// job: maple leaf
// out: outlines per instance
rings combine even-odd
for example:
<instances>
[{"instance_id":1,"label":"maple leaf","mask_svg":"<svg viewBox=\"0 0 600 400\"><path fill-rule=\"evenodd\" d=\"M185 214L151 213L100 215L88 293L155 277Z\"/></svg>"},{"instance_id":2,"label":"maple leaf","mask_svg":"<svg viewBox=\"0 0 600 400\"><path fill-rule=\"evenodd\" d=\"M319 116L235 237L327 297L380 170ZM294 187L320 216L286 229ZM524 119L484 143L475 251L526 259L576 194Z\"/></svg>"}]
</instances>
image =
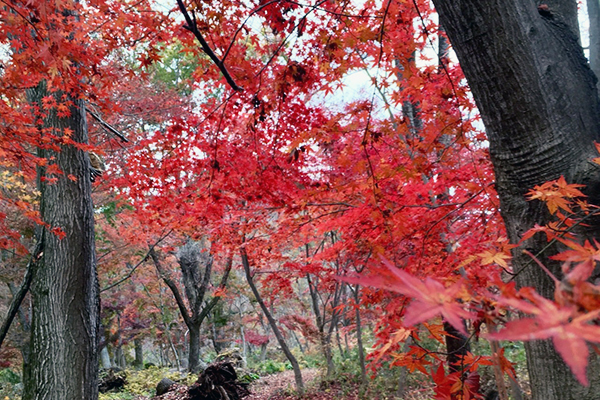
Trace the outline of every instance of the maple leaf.
<instances>
[{"instance_id":1,"label":"maple leaf","mask_svg":"<svg viewBox=\"0 0 600 400\"><path fill-rule=\"evenodd\" d=\"M402 366L407 368L411 373L417 370L421 372L427 376L428 372L425 367L431 364L431 361L427 360L426 356L428 355L428 352L424 349L417 346L412 346L408 353L392 353L391 355L394 360L393 363L394 366Z\"/></svg>"},{"instance_id":2,"label":"maple leaf","mask_svg":"<svg viewBox=\"0 0 600 400\"><path fill-rule=\"evenodd\" d=\"M514 368L514 364L509 361L506 357L504 353L505 353L505 348L500 348L494 355L494 357L498 363L502 372L505 373L514 380L516 379L516 373Z\"/></svg>"},{"instance_id":3,"label":"maple leaf","mask_svg":"<svg viewBox=\"0 0 600 400\"><path fill-rule=\"evenodd\" d=\"M587 241L582 245L571 240L566 240L558 237L560 241L571 249L562 252L556 255L551 257L553 259L576 263L576 266L565 276L565 280L571 283L579 282L587 280L592 274L597 261L600 261L600 245L595 239L593 244Z\"/></svg>"},{"instance_id":4,"label":"maple leaf","mask_svg":"<svg viewBox=\"0 0 600 400\"><path fill-rule=\"evenodd\" d=\"M586 341L600 344L600 327L590 323L600 314L600 309L588 314L579 315L576 306L561 306L555 302L542 297L530 288L522 288L518 295L523 299L511 298L505 298L499 299L499 303L512 307L533 316L512 321L506 324L503 330L499 332L486 334L490 340L521 340L552 339L555 348L572 371L575 376L582 384L587 386L588 382L585 372L587 366L589 353Z\"/></svg>"},{"instance_id":5,"label":"maple leaf","mask_svg":"<svg viewBox=\"0 0 600 400\"><path fill-rule=\"evenodd\" d=\"M597 158L593 158L592 161L598 164L600 164L600 157L595 157ZM600 153L600 144L596 142L595 141L595 146L598 153Z\"/></svg>"},{"instance_id":6,"label":"maple leaf","mask_svg":"<svg viewBox=\"0 0 600 400\"><path fill-rule=\"evenodd\" d=\"M344 277L340 279L351 283L382 288L402 294L413 299L406 311L404 317L404 325L409 326L415 325L441 315L444 319L460 332L467 335L463 320L473 318L473 314L465 310L457 300L464 289L462 284L456 283L446 288L438 281L428 277L423 281L398 268L382 257L382 261L387 270L380 270L380 275L373 275L366 277L356 278Z\"/></svg>"},{"instance_id":7,"label":"maple leaf","mask_svg":"<svg viewBox=\"0 0 600 400\"><path fill-rule=\"evenodd\" d=\"M508 264L506 260L510 260L512 256L501 251L497 252L492 250L487 250L477 254L481 259L482 265L496 264L508 270Z\"/></svg>"},{"instance_id":8,"label":"maple leaf","mask_svg":"<svg viewBox=\"0 0 600 400\"><path fill-rule=\"evenodd\" d=\"M383 346L378 350L379 355L375 358L375 362L379 361L384 354L393 346L407 339L410 335L411 331L407 329L401 328L392 334L390 340Z\"/></svg>"},{"instance_id":9,"label":"maple leaf","mask_svg":"<svg viewBox=\"0 0 600 400\"><path fill-rule=\"evenodd\" d=\"M426 329L430 332L430 337L435 340L442 344L446 344L445 343L444 335L448 334L443 330L443 324L440 323L436 324L430 324L425 322L423 325L424 325Z\"/></svg>"},{"instance_id":10,"label":"maple leaf","mask_svg":"<svg viewBox=\"0 0 600 400\"><path fill-rule=\"evenodd\" d=\"M457 364L467 366L469 371L476 371L479 365L493 365L493 361L491 360L489 356L476 356L472 354L469 350L466 355L459 356L460 359Z\"/></svg>"},{"instance_id":11,"label":"maple leaf","mask_svg":"<svg viewBox=\"0 0 600 400\"><path fill-rule=\"evenodd\" d=\"M558 180L547 182L541 185L537 185L527 193L531 201L536 199L545 202L549 210L552 215L556 214L557 210L561 209L569 213L573 213L570 207L572 201L570 200L579 197L586 197L578 188L585 186L578 184L568 184L562 175Z\"/></svg>"}]
</instances>

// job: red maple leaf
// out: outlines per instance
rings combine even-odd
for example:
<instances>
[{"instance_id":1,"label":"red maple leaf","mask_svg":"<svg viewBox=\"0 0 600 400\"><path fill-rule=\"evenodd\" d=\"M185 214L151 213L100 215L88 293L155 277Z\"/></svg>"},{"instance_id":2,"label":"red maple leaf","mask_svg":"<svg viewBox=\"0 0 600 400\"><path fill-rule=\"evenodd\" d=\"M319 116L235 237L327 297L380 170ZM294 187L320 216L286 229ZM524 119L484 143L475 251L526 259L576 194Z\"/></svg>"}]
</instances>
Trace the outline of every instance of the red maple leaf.
<instances>
[{"instance_id":1,"label":"red maple leaf","mask_svg":"<svg viewBox=\"0 0 600 400\"><path fill-rule=\"evenodd\" d=\"M509 322L501 332L487 334L488 338L494 340L523 340L552 339L555 348L580 382L585 385L589 384L585 372L587 366L589 353L586 341L600 343L600 327L590 323L600 314L600 310L585 314L580 314L574 305L563 306L538 294L531 288L523 288L519 293L519 298L503 298L499 300L501 304L512 307L533 316Z\"/></svg>"},{"instance_id":2,"label":"red maple leaf","mask_svg":"<svg viewBox=\"0 0 600 400\"><path fill-rule=\"evenodd\" d=\"M404 326L411 326L421 323L440 315L461 333L467 335L463 320L473 318L473 314L465 310L463 305L457 301L463 291L463 285L459 282L446 287L438 281L429 277L422 281L392 264L382 256L382 262L387 269L380 269L378 275L356 278L346 277L342 279L351 283L382 288L402 294L413 299L404 316Z\"/></svg>"}]
</instances>

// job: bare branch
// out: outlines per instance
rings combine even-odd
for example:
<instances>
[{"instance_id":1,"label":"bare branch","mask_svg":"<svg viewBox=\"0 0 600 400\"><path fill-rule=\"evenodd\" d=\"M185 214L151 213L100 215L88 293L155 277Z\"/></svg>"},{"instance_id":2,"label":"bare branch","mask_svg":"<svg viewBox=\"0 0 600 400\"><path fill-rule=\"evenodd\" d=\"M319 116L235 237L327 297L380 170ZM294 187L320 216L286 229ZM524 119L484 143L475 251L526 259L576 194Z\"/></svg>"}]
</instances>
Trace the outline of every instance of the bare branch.
<instances>
[{"instance_id":1,"label":"bare branch","mask_svg":"<svg viewBox=\"0 0 600 400\"><path fill-rule=\"evenodd\" d=\"M205 306L202 310L198 317L197 316L200 325L206 317L212 310L216 305L221 298L221 297L215 295ZM226 287L229 275L232 268L232 262L233 260L231 256L230 256L227 261L226 267L220 283L218 288L222 290Z\"/></svg>"},{"instance_id":2,"label":"bare branch","mask_svg":"<svg viewBox=\"0 0 600 400\"><path fill-rule=\"evenodd\" d=\"M230 86L236 91L243 91L243 88L237 85L222 61L218 57L210 47L204 38L202 34L198 29L195 17L190 16L182 0L177 0L178 5L186 21L186 25L185 28L194 34L197 39L200 43L204 51L219 69Z\"/></svg>"},{"instance_id":3,"label":"bare branch","mask_svg":"<svg viewBox=\"0 0 600 400\"><path fill-rule=\"evenodd\" d=\"M157 240L150 248L150 249L142 259L134 266L130 270L128 274L122 278L115 282L100 290L100 293L104 292L113 288L119 285L127 280L132 276L136 269L144 263L148 259L150 255L150 251L151 251L162 241L172 233L172 228L169 232Z\"/></svg>"},{"instance_id":4,"label":"bare branch","mask_svg":"<svg viewBox=\"0 0 600 400\"><path fill-rule=\"evenodd\" d=\"M86 107L86 111L98 122L99 122L104 129L110 132L116 136L124 142L129 142L129 140L125 137L123 133L122 133L112 126L106 122L96 113L90 109L91 108Z\"/></svg>"},{"instance_id":5,"label":"bare branch","mask_svg":"<svg viewBox=\"0 0 600 400\"><path fill-rule=\"evenodd\" d=\"M173 294L177 303L178 307L187 327L192 326L192 320L190 316L184 301L174 281L170 279L162 267L159 259L153 247L149 250L149 254L152 259L159 274L167 286L169 287Z\"/></svg>"},{"instance_id":6,"label":"bare branch","mask_svg":"<svg viewBox=\"0 0 600 400\"><path fill-rule=\"evenodd\" d=\"M14 296L9 308L6 319L0 328L0 347L7 334L10 327L30 286L36 271L37 264L42 255L43 247L43 237L37 244L27 265L25 275L22 283L18 291Z\"/></svg>"}]
</instances>

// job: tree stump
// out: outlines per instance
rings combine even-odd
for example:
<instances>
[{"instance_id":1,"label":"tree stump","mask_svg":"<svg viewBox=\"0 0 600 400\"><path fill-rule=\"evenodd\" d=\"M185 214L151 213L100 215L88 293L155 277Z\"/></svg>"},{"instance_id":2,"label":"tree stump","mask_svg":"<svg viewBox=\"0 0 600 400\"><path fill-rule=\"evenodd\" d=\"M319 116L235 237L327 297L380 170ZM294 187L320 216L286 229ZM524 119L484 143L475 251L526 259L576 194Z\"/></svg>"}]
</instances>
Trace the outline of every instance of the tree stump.
<instances>
[{"instance_id":1,"label":"tree stump","mask_svg":"<svg viewBox=\"0 0 600 400\"><path fill-rule=\"evenodd\" d=\"M249 395L248 383L238 381L236 372L233 364L228 361L214 363L208 366L199 376L197 381L187 389L185 386L172 383L168 387L167 391L159 396L157 387L157 396L151 400L240 400Z\"/></svg>"}]
</instances>

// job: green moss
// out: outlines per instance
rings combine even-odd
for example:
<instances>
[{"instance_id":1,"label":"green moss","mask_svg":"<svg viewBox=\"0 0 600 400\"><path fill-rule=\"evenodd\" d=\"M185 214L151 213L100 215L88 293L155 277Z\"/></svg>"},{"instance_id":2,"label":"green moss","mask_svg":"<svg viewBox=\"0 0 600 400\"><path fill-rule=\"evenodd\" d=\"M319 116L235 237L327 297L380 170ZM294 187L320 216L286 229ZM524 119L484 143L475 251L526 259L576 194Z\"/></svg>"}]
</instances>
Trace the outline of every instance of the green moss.
<instances>
[{"instance_id":1,"label":"green moss","mask_svg":"<svg viewBox=\"0 0 600 400\"><path fill-rule=\"evenodd\" d=\"M191 374L184 374L164 368L152 367L144 370L126 370L127 376L127 383L121 392L113 393L100 394L99 400L131 400L138 396L154 396L155 392L156 386L161 379L166 378L185 385L190 385L197 380L197 375Z\"/></svg>"}]
</instances>

